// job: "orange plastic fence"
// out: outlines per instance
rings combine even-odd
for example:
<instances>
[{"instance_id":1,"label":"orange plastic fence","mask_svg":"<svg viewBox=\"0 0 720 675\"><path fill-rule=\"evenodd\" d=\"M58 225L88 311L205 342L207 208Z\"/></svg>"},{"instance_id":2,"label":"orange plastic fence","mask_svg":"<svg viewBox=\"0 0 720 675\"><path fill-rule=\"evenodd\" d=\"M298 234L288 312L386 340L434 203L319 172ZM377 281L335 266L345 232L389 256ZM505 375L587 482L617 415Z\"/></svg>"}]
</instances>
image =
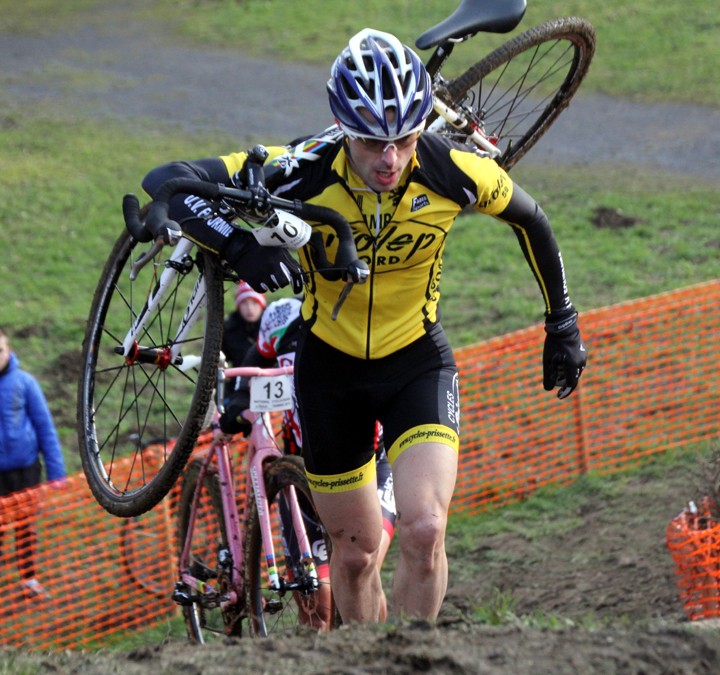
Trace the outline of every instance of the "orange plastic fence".
<instances>
[{"instance_id":1,"label":"orange plastic fence","mask_svg":"<svg viewBox=\"0 0 720 675\"><path fill-rule=\"evenodd\" d=\"M461 469L453 502L455 512L475 513L490 504L521 498L541 485L568 482L590 469L607 474L637 464L649 455L718 435L720 412L720 370L717 366L717 346L720 341L720 280L582 314L580 322L589 353L589 364L578 390L563 402L541 389L542 328L536 327L502 336L462 350L456 354L461 373L462 425Z\"/></svg>"},{"instance_id":2,"label":"orange plastic fence","mask_svg":"<svg viewBox=\"0 0 720 675\"><path fill-rule=\"evenodd\" d=\"M587 470L609 473L640 463L648 455L718 435L720 378L715 355L720 336L720 279L708 283L583 314L581 324L591 358L580 389L563 402L541 389L542 326L537 326L483 342L458 351L463 417L460 468L452 512L470 514L524 497L542 485L568 483ZM82 474L72 477L62 490L46 485L0 499L0 575L5 607L0 619L0 644L35 649L79 648L107 644L116 634L154 625L178 612L170 598L176 574L174 509L177 489L155 510L136 519L118 519L107 514L94 502ZM27 598L21 590L13 537L17 526L34 521L38 533L38 575L50 598ZM717 548L718 527L702 531L704 550L711 560ZM679 530L679 548L690 551L698 543ZM243 455L243 441L232 447L237 463ZM710 601L692 601L707 613ZM719 606L716 579L711 602Z\"/></svg>"},{"instance_id":3,"label":"orange plastic fence","mask_svg":"<svg viewBox=\"0 0 720 675\"><path fill-rule=\"evenodd\" d=\"M48 483L0 499L0 583L4 591L4 610L0 623L0 644L13 647L54 649L92 647L105 644L117 633L150 626L175 614L176 607L170 598L176 575L175 511L181 483L152 511L135 518L121 519L110 516L94 500L83 474L77 474L60 488ZM18 559L29 524L36 530L38 543L36 558L37 573L45 594L31 594L21 587ZM208 446L210 435L202 436L197 452ZM242 449L239 442L233 446L234 456L239 457ZM120 472L123 468L116 463L115 468Z\"/></svg>"},{"instance_id":4,"label":"orange plastic fence","mask_svg":"<svg viewBox=\"0 0 720 675\"><path fill-rule=\"evenodd\" d=\"M715 618L720 618L720 521L711 514L718 511L707 501L698 505L691 503L669 523L666 534L668 547L674 561L677 581L681 600L688 618L692 620Z\"/></svg>"}]
</instances>

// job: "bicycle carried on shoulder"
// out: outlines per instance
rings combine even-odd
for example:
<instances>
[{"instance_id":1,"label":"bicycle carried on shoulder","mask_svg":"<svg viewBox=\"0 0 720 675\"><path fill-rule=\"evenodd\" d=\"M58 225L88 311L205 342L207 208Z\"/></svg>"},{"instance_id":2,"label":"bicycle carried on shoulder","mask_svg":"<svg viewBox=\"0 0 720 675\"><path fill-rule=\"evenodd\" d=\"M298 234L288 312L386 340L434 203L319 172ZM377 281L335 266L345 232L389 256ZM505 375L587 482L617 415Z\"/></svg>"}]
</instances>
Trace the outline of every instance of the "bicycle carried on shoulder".
<instances>
[{"instance_id":1,"label":"bicycle carried on shoulder","mask_svg":"<svg viewBox=\"0 0 720 675\"><path fill-rule=\"evenodd\" d=\"M327 630L338 624L329 584L329 541L314 508L300 457L283 454L275 440L270 412L292 407L292 367L262 369L252 368L218 369L220 386L216 387L216 407L213 440L207 450L190 462L184 475L178 506L179 577L172 597L182 608L190 638L202 644L216 636L241 635L245 618L251 636L262 637L301 625ZM251 398L250 410L244 413L251 425L244 468L245 488L241 508L237 504L237 485L233 475L228 439L218 428L219 413L222 409L222 381L225 376L250 378L260 380L259 393Z\"/></svg>"},{"instance_id":2,"label":"bicycle carried on shoulder","mask_svg":"<svg viewBox=\"0 0 720 675\"><path fill-rule=\"evenodd\" d=\"M341 244L331 266L348 280L335 311L354 284L367 278L347 221L334 211L274 197L252 188L243 190L186 179L173 179L160 189L147 214L141 213L136 197L128 194L123 203L126 228L111 251L93 299L84 341L78 397L78 436L83 468L95 498L111 514L130 518L154 507L173 486L191 454L210 403L220 351L225 287L239 278L224 267L218 257L195 247L167 217L168 202L175 193L194 194L212 202L218 211L231 211L267 241L280 240L288 247L299 247L307 240L305 219L334 226ZM588 69L594 52L595 32L587 21L574 17L554 19L518 35L455 78L447 81L441 73L456 45L480 33L502 33L514 30L524 15L526 0L463 0L452 15L417 38L418 49L434 49L426 63L433 82L434 106L427 129L452 137L510 169L537 142L572 99ZM170 439L151 457L144 448L144 439L151 437ZM272 215L259 227L248 215L259 208ZM183 365L187 353L201 354L200 362L191 369ZM150 248L134 261L135 249L152 241ZM251 159L262 169L260 154L251 152ZM170 256L165 258L168 243L173 246Z\"/></svg>"},{"instance_id":3,"label":"bicycle carried on shoulder","mask_svg":"<svg viewBox=\"0 0 720 675\"><path fill-rule=\"evenodd\" d=\"M306 242L311 235L309 225L300 217L332 225L340 242L334 261L325 273L333 275L341 273L348 279L337 308L354 283L362 283L368 274L367 264L359 260L348 222L340 214L328 208L272 197L262 186L262 170L256 171L259 187L240 189L183 178L169 180L157 193L143 222L136 197L127 194L123 204L126 229L114 246L95 294L83 347L83 361L78 400L78 425L82 466L95 499L111 514L131 518L151 509L169 492L185 465L202 428L208 424L206 417L215 383L222 337L225 287L238 283L238 275L226 268L218 257L196 247L167 216L170 198L179 193L194 194L237 211L238 217L247 217L247 211L267 213L267 219L254 231L287 242ZM153 242L151 248L134 261L131 256L138 244ZM258 145L249 155L260 158L265 149ZM162 256L168 245L174 246L168 259ZM160 439L148 446L147 438Z\"/></svg>"},{"instance_id":4,"label":"bicycle carried on shoulder","mask_svg":"<svg viewBox=\"0 0 720 675\"><path fill-rule=\"evenodd\" d=\"M468 40L478 33L506 33L517 27L525 14L526 0L462 0L453 14L421 35L414 44L421 50L435 48L425 65L433 81L434 112L429 121L428 130L439 132L475 146L509 170L536 144L570 102L587 73L595 51L595 31L591 24L579 17L562 17L547 21L516 36L486 56L455 78L446 81L441 72L457 44Z\"/></svg>"}]
</instances>

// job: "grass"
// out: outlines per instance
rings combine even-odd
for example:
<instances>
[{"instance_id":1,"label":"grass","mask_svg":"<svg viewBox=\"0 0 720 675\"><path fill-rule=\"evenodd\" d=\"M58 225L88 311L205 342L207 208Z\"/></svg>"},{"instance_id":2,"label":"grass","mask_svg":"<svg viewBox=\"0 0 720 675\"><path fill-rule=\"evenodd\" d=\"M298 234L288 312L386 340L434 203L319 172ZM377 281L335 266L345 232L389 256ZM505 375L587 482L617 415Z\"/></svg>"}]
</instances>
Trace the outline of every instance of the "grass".
<instances>
[{"instance_id":1,"label":"grass","mask_svg":"<svg viewBox=\"0 0 720 675\"><path fill-rule=\"evenodd\" d=\"M518 33L546 20L559 16L575 15L585 18L595 26L599 38L596 59L583 90L623 96L638 100L662 102L675 101L720 105L720 82L715 75L715 66L720 59L720 44L717 39L720 20L712 5L696 6L691 13L681 4L641 0L631 3L615 0L599 3L588 0L530 0L523 22L511 34ZM187 36L203 44L212 43L225 47L234 43L251 53L282 60L329 64L343 46L346 37L367 26L392 32L410 45L425 30L444 19L457 4L446 0L396 0L390 4L382 0L335 3L331 29L315 18L323 15L323 0L289 3L284 0L195 0L182 3L184 14L183 30ZM466 68L509 36L479 36L457 49L452 62Z\"/></svg>"},{"instance_id":2,"label":"grass","mask_svg":"<svg viewBox=\"0 0 720 675\"><path fill-rule=\"evenodd\" d=\"M653 0L595 2L591 0L530 0L523 21L510 35L516 34L546 20L560 16L577 15L590 21L597 30L597 54L582 91L592 91L642 101L720 105L720 79L715 76L716 65L720 60L720 18L711 4L693 6L689 13L683 3L658 3ZM425 30L444 19L459 3L452 0L394 0L366 0L363 4L342 0L333 4L333 13L327 13L327 0L305 0L296 3L285 0L175 0L168 2L130 0L123 5L132 9L133 19L158 23L158 39L179 39L201 45L242 51L264 58L329 66L350 35L367 26L392 32L410 45ZM98 26L114 16L114 6L109 0L74 0L60 4L49 0L32 0L19 4L0 0L1 24L7 32L41 35L71 28L79 16ZM459 67L467 67L507 39L509 35L480 36L458 47L451 61ZM113 30L124 30L123 21L118 21Z\"/></svg>"}]
</instances>

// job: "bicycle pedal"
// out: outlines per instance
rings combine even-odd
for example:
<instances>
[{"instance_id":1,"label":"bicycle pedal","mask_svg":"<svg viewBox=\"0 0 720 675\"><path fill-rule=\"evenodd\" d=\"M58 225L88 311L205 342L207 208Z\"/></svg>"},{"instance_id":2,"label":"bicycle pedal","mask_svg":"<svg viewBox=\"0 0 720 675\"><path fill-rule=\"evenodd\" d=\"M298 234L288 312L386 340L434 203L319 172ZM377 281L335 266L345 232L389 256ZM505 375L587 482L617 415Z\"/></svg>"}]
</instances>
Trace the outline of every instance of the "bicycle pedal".
<instances>
[{"instance_id":1,"label":"bicycle pedal","mask_svg":"<svg viewBox=\"0 0 720 675\"><path fill-rule=\"evenodd\" d=\"M176 587L171 596L172 600L177 604L181 606L192 606L193 602L189 594L185 591Z\"/></svg>"}]
</instances>

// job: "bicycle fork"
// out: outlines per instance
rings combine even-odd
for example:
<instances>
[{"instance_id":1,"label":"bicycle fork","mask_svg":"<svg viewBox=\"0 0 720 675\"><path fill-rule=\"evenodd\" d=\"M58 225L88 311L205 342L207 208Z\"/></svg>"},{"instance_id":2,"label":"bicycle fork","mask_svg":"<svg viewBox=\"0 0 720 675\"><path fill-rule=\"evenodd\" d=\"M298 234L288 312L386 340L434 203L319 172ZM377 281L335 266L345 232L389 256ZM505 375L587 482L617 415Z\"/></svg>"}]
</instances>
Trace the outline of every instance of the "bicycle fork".
<instances>
[{"instance_id":1,"label":"bicycle fork","mask_svg":"<svg viewBox=\"0 0 720 675\"><path fill-rule=\"evenodd\" d=\"M176 276L186 270L189 253L194 245L190 240L182 238L176 247L142 308L138 313L130 329L124 338L122 346L115 347L116 353L124 356L128 366L134 362L153 363L164 369L171 365L182 365L180 350L186 336L199 317L206 304L205 280L203 275L199 275L191 294L189 302L175 335L167 345L144 347L139 344L139 336L143 334L145 326L162 303L167 292ZM138 273L133 267L131 279Z\"/></svg>"},{"instance_id":2,"label":"bicycle fork","mask_svg":"<svg viewBox=\"0 0 720 675\"><path fill-rule=\"evenodd\" d=\"M311 550L311 545L297 494L294 486L284 487L282 496L286 501L292 521L292 526L298 546L300 561L304 569L304 579L282 579L278 571L277 560L274 544L267 491L263 475L264 463L278 457L277 449L259 449L252 461L249 473L260 524L261 534L266 563L266 570L269 589L282 594L287 591L297 591L306 594L319 588L318 573Z\"/></svg>"},{"instance_id":3,"label":"bicycle fork","mask_svg":"<svg viewBox=\"0 0 720 675\"><path fill-rule=\"evenodd\" d=\"M180 581L176 583L172 598L178 604L188 606L199 600L204 606L225 608L237 605L242 593L240 578L239 561L243 560L243 545L240 532L240 521L234 492L229 454L226 447L218 449L214 447L204 460L197 479L187 532L180 558ZM193 534L195 529L203 483L214 456L217 461L218 477L221 485L227 488L221 490L222 508L228 548L218 550L218 562L217 585L208 584L206 579L201 579L189 569ZM220 577L225 574L230 583L220 584Z\"/></svg>"}]
</instances>

